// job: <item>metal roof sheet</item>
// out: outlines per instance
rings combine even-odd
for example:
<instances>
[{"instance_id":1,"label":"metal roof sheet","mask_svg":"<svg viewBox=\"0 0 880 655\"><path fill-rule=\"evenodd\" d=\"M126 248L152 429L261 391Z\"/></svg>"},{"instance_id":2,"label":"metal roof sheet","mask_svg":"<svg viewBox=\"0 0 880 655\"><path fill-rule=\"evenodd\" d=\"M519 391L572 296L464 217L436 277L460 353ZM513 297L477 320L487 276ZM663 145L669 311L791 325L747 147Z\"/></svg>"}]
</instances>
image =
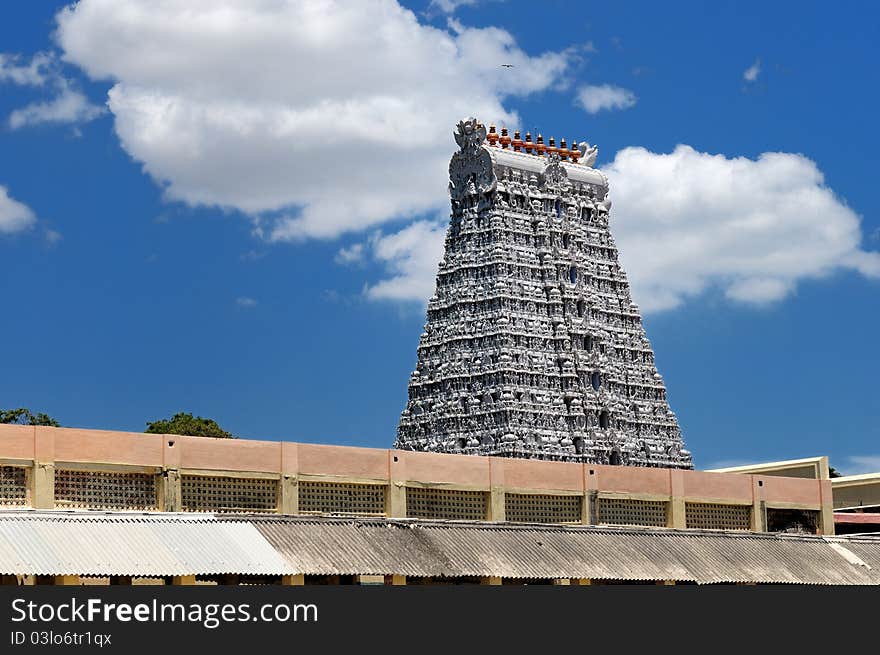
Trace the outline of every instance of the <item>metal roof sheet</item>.
<instances>
[{"instance_id":1,"label":"metal roof sheet","mask_svg":"<svg viewBox=\"0 0 880 655\"><path fill-rule=\"evenodd\" d=\"M71 512L0 511L0 573L19 574L153 576L232 573L261 575L304 574L395 574L417 577L589 578L599 580L679 580L704 584L726 582L826 584L880 584L880 539L864 537L827 537L780 534L592 526L569 526L373 518L237 516L196 514Z\"/></svg>"},{"instance_id":2,"label":"metal roof sheet","mask_svg":"<svg viewBox=\"0 0 880 655\"><path fill-rule=\"evenodd\" d=\"M277 575L288 573L289 565L251 524L217 520L212 515L149 514L69 512L2 512L0 516L0 573L11 574L106 576L112 575L135 576L198 575L231 573Z\"/></svg>"},{"instance_id":3,"label":"metal roof sheet","mask_svg":"<svg viewBox=\"0 0 880 655\"><path fill-rule=\"evenodd\" d=\"M880 571L851 563L821 537L684 530L528 525L376 519L288 518L248 518L298 572L320 574L395 574L426 577L497 576L508 578L579 578L633 580L675 580L702 583L739 582L821 584L880 584ZM864 545L876 556L880 558L880 541Z\"/></svg>"}]
</instances>

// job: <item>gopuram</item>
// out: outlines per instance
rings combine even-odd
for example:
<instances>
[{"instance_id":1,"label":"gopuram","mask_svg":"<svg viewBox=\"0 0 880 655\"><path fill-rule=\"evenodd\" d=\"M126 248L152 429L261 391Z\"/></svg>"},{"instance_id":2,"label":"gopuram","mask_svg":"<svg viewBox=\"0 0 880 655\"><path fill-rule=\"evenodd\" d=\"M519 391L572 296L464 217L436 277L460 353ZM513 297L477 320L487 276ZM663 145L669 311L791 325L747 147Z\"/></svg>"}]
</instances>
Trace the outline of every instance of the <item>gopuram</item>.
<instances>
[{"instance_id":1,"label":"gopuram","mask_svg":"<svg viewBox=\"0 0 880 655\"><path fill-rule=\"evenodd\" d=\"M417 367L410 377L407 406L402 413L395 445L398 449L654 467L693 468L691 455L685 447L637 307L632 298L609 226L610 203L608 178L594 167L598 148L551 138L545 144L541 135L500 132L471 118L460 122L454 135L459 148L449 163L451 214L434 294L428 302L426 324L420 340Z\"/></svg>"}]
</instances>

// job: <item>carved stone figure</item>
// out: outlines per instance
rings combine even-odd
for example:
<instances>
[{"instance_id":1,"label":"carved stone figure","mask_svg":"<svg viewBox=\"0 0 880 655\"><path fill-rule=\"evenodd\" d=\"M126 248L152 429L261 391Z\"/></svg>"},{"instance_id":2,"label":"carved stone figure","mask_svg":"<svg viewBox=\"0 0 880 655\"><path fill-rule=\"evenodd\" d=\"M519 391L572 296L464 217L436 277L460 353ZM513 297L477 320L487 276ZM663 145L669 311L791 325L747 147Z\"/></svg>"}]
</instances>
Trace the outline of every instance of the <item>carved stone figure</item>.
<instances>
[{"instance_id":1,"label":"carved stone figure","mask_svg":"<svg viewBox=\"0 0 880 655\"><path fill-rule=\"evenodd\" d=\"M693 468L691 454L685 449L677 421L666 400L666 392L618 256L609 228L610 202L607 177L593 167L599 149L582 141L580 161L568 160L555 151L548 156L502 147L476 118L460 121L454 134L459 150L453 154L449 168L452 213L444 257L438 268L436 291L428 303L428 318L419 344L416 369L410 378L408 403L401 416L395 447L403 449L644 466Z\"/></svg>"}]
</instances>

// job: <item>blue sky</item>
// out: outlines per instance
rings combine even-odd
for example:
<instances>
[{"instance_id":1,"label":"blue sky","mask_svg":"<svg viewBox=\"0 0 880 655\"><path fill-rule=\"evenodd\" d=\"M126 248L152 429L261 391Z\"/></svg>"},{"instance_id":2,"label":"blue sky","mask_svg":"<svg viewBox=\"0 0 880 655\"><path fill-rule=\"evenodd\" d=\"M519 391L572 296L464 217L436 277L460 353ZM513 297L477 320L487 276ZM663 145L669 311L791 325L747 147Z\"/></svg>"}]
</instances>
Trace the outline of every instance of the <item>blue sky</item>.
<instances>
[{"instance_id":1,"label":"blue sky","mask_svg":"<svg viewBox=\"0 0 880 655\"><path fill-rule=\"evenodd\" d=\"M0 4L0 292L5 300L1 329L0 407L29 406L70 426L140 431L146 422L182 410L212 417L239 436L389 447L404 400L447 216L445 167L453 148L453 121L466 115L598 144L614 198L613 226L671 401L698 467L826 454L844 472L880 470L877 327L880 316L880 208L873 171L878 149L878 10L866 2L836 8L817 3L414 3L358 3L319 13L297 3L193 3L85 0L75 7L50 1Z\"/></svg>"}]
</instances>

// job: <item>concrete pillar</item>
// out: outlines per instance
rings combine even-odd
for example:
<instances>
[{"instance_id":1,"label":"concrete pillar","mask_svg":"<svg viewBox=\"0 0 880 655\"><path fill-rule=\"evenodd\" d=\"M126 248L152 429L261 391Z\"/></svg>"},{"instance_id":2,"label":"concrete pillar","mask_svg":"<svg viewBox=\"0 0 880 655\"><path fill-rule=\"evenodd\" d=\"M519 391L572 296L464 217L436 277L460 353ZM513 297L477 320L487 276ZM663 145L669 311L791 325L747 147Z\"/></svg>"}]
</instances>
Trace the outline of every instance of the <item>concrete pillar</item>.
<instances>
[{"instance_id":1,"label":"concrete pillar","mask_svg":"<svg viewBox=\"0 0 880 655\"><path fill-rule=\"evenodd\" d=\"M834 535L835 531L833 511L832 486L830 479L819 480L820 490L820 497L821 507L819 515L819 523L818 528L819 534L826 535Z\"/></svg>"},{"instance_id":2,"label":"concrete pillar","mask_svg":"<svg viewBox=\"0 0 880 655\"><path fill-rule=\"evenodd\" d=\"M490 521L505 521L505 492L503 487L492 487L490 491L489 514L487 518Z\"/></svg>"},{"instance_id":3,"label":"concrete pillar","mask_svg":"<svg viewBox=\"0 0 880 655\"><path fill-rule=\"evenodd\" d=\"M282 576L282 585L287 586L300 586L304 585L304 574L301 573L299 574L286 575Z\"/></svg>"},{"instance_id":4,"label":"concrete pillar","mask_svg":"<svg viewBox=\"0 0 880 655\"><path fill-rule=\"evenodd\" d=\"M579 586L592 586L592 580L588 578L576 578L572 580L572 584Z\"/></svg>"},{"instance_id":5,"label":"concrete pillar","mask_svg":"<svg viewBox=\"0 0 880 655\"><path fill-rule=\"evenodd\" d=\"M683 472L678 470L670 469L670 485L671 499L669 504L668 527L682 529L686 529L686 505L684 497L684 485Z\"/></svg>"},{"instance_id":6,"label":"concrete pillar","mask_svg":"<svg viewBox=\"0 0 880 655\"><path fill-rule=\"evenodd\" d=\"M499 576L490 576L481 578L481 585L490 585L494 586L498 585L502 585L502 578Z\"/></svg>"},{"instance_id":7,"label":"concrete pillar","mask_svg":"<svg viewBox=\"0 0 880 655\"><path fill-rule=\"evenodd\" d=\"M59 575L55 576L54 583L57 586L76 586L80 585L80 576L76 575Z\"/></svg>"},{"instance_id":8,"label":"concrete pillar","mask_svg":"<svg viewBox=\"0 0 880 655\"><path fill-rule=\"evenodd\" d=\"M406 586L406 576L402 575L392 574L394 575L385 575L385 584L395 586Z\"/></svg>"},{"instance_id":9,"label":"concrete pillar","mask_svg":"<svg viewBox=\"0 0 880 655\"><path fill-rule=\"evenodd\" d=\"M281 488L281 492L280 513L286 515L295 515L299 513L298 492L298 481L297 476L284 474L281 478L280 482Z\"/></svg>"},{"instance_id":10,"label":"concrete pillar","mask_svg":"<svg viewBox=\"0 0 880 655\"><path fill-rule=\"evenodd\" d=\"M55 470L54 463L40 462L36 462L32 474L32 483L31 496L34 509L54 509L55 505L54 489L55 479Z\"/></svg>"},{"instance_id":11,"label":"concrete pillar","mask_svg":"<svg viewBox=\"0 0 880 655\"><path fill-rule=\"evenodd\" d=\"M397 481L392 481L389 485L388 490L386 514L390 517L399 518L405 518L407 515L406 498L406 488L403 482Z\"/></svg>"},{"instance_id":12,"label":"concrete pillar","mask_svg":"<svg viewBox=\"0 0 880 655\"><path fill-rule=\"evenodd\" d=\"M164 511L173 512L178 512L182 511L182 498L180 473L179 469L165 469L163 473L162 485L163 489L163 505Z\"/></svg>"},{"instance_id":13,"label":"concrete pillar","mask_svg":"<svg viewBox=\"0 0 880 655\"><path fill-rule=\"evenodd\" d=\"M172 576L172 585L179 586L196 585L196 575L185 575L183 576Z\"/></svg>"}]
</instances>

